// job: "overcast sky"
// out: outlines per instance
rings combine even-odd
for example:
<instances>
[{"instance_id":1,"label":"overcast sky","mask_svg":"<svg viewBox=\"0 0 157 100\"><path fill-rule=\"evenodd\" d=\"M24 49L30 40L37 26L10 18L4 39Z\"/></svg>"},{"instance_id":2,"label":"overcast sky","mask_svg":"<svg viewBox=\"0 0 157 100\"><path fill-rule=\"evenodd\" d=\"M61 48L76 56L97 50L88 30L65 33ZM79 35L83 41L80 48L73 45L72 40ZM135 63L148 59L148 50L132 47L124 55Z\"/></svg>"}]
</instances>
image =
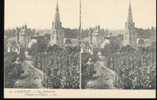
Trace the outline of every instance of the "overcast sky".
<instances>
[{"instance_id":1,"label":"overcast sky","mask_svg":"<svg viewBox=\"0 0 157 100\"><path fill-rule=\"evenodd\" d=\"M15 28L16 26L20 26L26 23L29 27L39 29L51 29L51 25L54 18L56 3L57 0L5 0L5 28ZM96 25L100 25L102 27L106 29L124 29L124 23L125 23L127 19L128 13L129 0L82 0L82 22L83 28L87 28L92 27ZM135 23L137 27L146 28L153 26L156 26L156 0L130 0L132 5L133 17ZM79 0L59 0L59 5L61 20L64 27L74 28L78 28L79 22Z\"/></svg>"}]
</instances>

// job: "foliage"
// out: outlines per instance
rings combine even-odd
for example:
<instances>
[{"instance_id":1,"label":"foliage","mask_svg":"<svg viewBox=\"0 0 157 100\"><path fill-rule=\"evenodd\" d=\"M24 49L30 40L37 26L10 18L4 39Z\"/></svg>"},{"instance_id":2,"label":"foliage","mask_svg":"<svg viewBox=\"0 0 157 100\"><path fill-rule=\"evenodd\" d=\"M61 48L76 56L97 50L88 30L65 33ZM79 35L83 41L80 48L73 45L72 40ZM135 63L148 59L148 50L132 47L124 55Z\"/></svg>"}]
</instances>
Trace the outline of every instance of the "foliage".
<instances>
[{"instance_id":1,"label":"foliage","mask_svg":"<svg viewBox=\"0 0 157 100\"><path fill-rule=\"evenodd\" d=\"M14 87L14 84L18 78L20 73L22 72L20 68L19 69L20 65L18 64L16 64L14 63L17 57L17 54L15 53L7 53L4 58L4 66L5 74L4 72L5 76L5 87L9 87L7 88L12 87L10 88Z\"/></svg>"},{"instance_id":2,"label":"foliage","mask_svg":"<svg viewBox=\"0 0 157 100\"><path fill-rule=\"evenodd\" d=\"M61 48L56 45L55 45L51 47L48 47L48 50L46 54L39 57L41 60L43 57L47 57L47 61L45 61L49 63L41 64L42 66L43 64L44 69L43 69L46 74L47 78L45 81L45 87L52 88L79 88L79 70L79 53L77 47L71 47ZM39 61L39 63L42 63L42 61Z\"/></svg>"},{"instance_id":3,"label":"foliage","mask_svg":"<svg viewBox=\"0 0 157 100\"><path fill-rule=\"evenodd\" d=\"M149 49L150 48L146 48L135 50L133 51L135 52L130 51L131 49L126 48L124 49L120 53L114 54L112 55L109 61L108 66L109 67L116 71L116 72L119 76L121 79L121 88L128 89L153 89L157 86L154 85L156 84L155 79L156 72L155 71L154 72L156 63L155 59L156 59L154 54L156 53Z\"/></svg>"}]
</instances>

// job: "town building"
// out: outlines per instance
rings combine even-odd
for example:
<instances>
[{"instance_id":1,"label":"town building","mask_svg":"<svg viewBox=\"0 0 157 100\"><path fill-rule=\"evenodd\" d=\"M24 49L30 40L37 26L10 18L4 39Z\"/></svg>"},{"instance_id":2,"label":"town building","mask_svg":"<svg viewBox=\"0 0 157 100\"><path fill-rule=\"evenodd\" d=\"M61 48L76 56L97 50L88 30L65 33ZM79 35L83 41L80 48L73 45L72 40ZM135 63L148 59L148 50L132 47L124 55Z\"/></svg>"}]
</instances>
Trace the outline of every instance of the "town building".
<instances>
[{"instance_id":1,"label":"town building","mask_svg":"<svg viewBox=\"0 0 157 100\"><path fill-rule=\"evenodd\" d=\"M28 47L28 45L31 40L32 35L30 31L29 30L31 29L28 29L27 25L22 26L19 30L19 32L17 32L17 43L19 43L23 48L27 49Z\"/></svg>"},{"instance_id":2,"label":"town building","mask_svg":"<svg viewBox=\"0 0 157 100\"><path fill-rule=\"evenodd\" d=\"M106 40L106 38L104 37L106 37L111 41L115 41L115 44L117 40L117 44L118 42L120 46L125 46L129 45L134 48L141 47L147 47L151 45L156 42L156 28L152 27L151 29L146 29L138 28L135 26L135 22L133 20L133 15L132 10L131 3L130 1L129 5L127 21L125 23L125 28L121 30L112 30L102 31L102 29L100 29L100 26L98 26L92 29L92 31L90 31L88 36L89 40L89 42L92 46L94 48L103 48L99 46L102 46Z\"/></svg>"},{"instance_id":3,"label":"town building","mask_svg":"<svg viewBox=\"0 0 157 100\"><path fill-rule=\"evenodd\" d=\"M66 45L67 41L69 41L73 44L70 46L77 46L78 44L78 36L77 38L78 34L78 30L74 29L64 28L62 25L62 23L60 18L59 7L58 2L57 0L56 10L55 17L54 15L54 20L52 24L52 32L50 36L50 44L53 45L55 44L61 47L64 47Z\"/></svg>"},{"instance_id":4,"label":"town building","mask_svg":"<svg viewBox=\"0 0 157 100\"><path fill-rule=\"evenodd\" d=\"M50 42L51 44L55 44L61 47L63 46L64 42L64 31L62 25L62 23L60 19L59 7L58 2L57 0L56 11L54 18L54 21L52 23L52 33L50 37Z\"/></svg>"},{"instance_id":5,"label":"town building","mask_svg":"<svg viewBox=\"0 0 157 100\"><path fill-rule=\"evenodd\" d=\"M127 22L125 24L124 37L123 41L124 39L123 44L125 45L129 45L135 48L138 47L142 47L140 46L145 47L147 47L151 45L156 39L152 37L156 37L156 29L152 27L151 29L146 29L138 28L135 26L135 22L133 20L133 16L132 12L131 3L129 3L129 7L128 14Z\"/></svg>"}]
</instances>

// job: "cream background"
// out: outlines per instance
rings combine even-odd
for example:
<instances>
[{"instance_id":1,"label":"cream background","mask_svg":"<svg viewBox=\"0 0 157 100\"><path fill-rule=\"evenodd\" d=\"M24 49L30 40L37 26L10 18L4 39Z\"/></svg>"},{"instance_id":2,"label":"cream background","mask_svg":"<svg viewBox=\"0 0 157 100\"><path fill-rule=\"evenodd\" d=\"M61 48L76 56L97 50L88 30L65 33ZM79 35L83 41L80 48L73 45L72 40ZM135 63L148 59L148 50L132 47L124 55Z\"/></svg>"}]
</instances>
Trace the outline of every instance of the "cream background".
<instances>
[{"instance_id":1,"label":"cream background","mask_svg":"<svg viewBox=\"0 0 157 100\"><path fill-rule=\"evenodd\" d=\"M66 90L58 89L60 90L53 89L55 90L51 89L52 90L44 89L33 89L35 90L31 89L6 89L4 90L5 96L3 97L8 98L155 98L155 90L81 90L77 89L79 90L74 90L70 89ZM26 92L23 92L24 91Z\"/></svg>"},{"instance_id":2,"label":"cream background","mask_svg":"<svg viewBox=\"0 0 157 100\"><path fill-rule=\"evenodd\" d=\"M28 24L29 27L38 29L42 29L46 28L49 29L51 28L51 24L53 20L55 12L56 2L58 0L5 0L5 28L13 28L17 26L21 26L23 24ZM94 27L92 26L99 25L104 28L115 29L124 29L124 24L127 19L128 12L129 0L82 0L82 18L83 28ZM135 23L136 22L137 27L147 28L152 26L156 26L156 0L130 0L132 5L132 9ZM79 22L79 0L59 0L59 4L61 19L62 22L64 27L74 28L78 28Z\"/></svg>"}]
</instances>

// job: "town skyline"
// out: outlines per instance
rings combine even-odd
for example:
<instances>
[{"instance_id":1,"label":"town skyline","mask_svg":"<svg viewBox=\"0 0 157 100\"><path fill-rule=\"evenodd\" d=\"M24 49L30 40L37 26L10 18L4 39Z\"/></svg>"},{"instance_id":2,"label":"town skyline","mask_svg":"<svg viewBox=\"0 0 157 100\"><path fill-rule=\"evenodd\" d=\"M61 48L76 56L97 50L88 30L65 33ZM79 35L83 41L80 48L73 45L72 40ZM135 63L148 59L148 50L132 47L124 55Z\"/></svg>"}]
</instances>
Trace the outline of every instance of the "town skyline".
<instances>
[{"instance_id":1,"label":"town skyline","mask_svg":"<svg viewBox=\"0 0 157 100\"><path fill-rule=\"evenodd\" d=\"M46 14L51 12L46 10L50 6L53 0L45 2L40 0L29 0L29 5L24 1L22 2L15 3L19 6L14 6L17 11L11 11L13 15L5 17L10 18L17 18L11 21L17 21L16 22L13 29L6 29L4 36L4 58L5 80L5 88L19 88L40 89L44 88L51 89L156 89L156 70L155 72L156 64L156 28L149 22L153 15L153 10L148 9L152 5L148 0L139 0L136 2L132 0L128 0L129 2L122 0L118 2L114 0L102 0L99 3L94 0L90 2L87 0L77 0L79 4L72 7L71 4L78 4L74 0L70 0L66 3L65 0L56 0L53 10L56 11L51 15L44 17ZM140 11L138 5L143 5L148 8L141 7ZM77 5L79 7L78 12L72 13L77 9ZM18 27L17 25L19 23L24 26ZM43 10L43 6L50 5ZM49 25L48 30L43 28ZM23 8L20 3L25 3ZM12 22L9 23L5 25L12 25ZM45 22L49 19L49 24ZM147 15L143 15L142 13L147 13ZM143 24L146 28L141 27ZM20 14L20 16L12 16ZM117 30L118 26L121 30ZM37 26L40 28L33 28ZM142 4L142 1L146 2ZM38 7L34 6L38 4ZM67 11L68 7L70 11Z\"/></svg>"},{"instance_id":2,"label":"town skyline","mask_svg":"<svg viewBox=\"0 0 157 100\"><path fill-rule=\"evenodd\" d=\"M5 29L9 29L22 26L22 25L27 24L28 26L29 27L37 29L51 29L52 25L52 21L54 21L55 10L56 2L57 0L48 0L40 1L41 2L30 0L26 1L12 0L11 2L6 0L5 5ZM100 0L102 1L98 2L95 0L90 1L88 0L82 0L82 25L83 29L94 27L99 24L102 28L107 29L124 29L124 25L127 19L128 15L129 0L117 0L119 1L112 0L108 1L104 0ZM136 27L143 28L147 28L156 27L156 6L155 4L156 0L140 0L136 1L134 0L130 0L132 8L133 18ZM59 0L59 8L61 20L63 26L69 28L78 28L79 24L79 0L69 0L68 2L64 0ZM74 7L77 9L72 9L70 8ZM95 13L92 13L94 9ZM16 3L18 6L15 7ZM42 17L37 17L37 16L41 16ZM102 13L107 12L104 14ZM40 5L42 4L43 6ZM100 6L95 6L98 5ZM111 7L106 7L109 6ZM43 14L40 13L42 12Z\"/></svg>"}]
</instances>

